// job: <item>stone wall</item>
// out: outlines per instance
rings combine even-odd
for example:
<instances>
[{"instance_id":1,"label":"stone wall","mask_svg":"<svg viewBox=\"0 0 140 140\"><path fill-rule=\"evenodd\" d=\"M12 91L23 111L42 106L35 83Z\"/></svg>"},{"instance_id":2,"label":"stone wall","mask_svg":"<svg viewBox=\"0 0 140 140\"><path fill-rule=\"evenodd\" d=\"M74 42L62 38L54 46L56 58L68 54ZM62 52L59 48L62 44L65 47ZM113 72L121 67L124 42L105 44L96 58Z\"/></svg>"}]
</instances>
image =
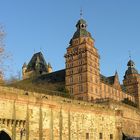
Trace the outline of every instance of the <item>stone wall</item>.
<instances>
[{"instance_id":1,"label":"stone wall","mask_svg":"<svg viewBox=\"0 0 140 140\"><path fill-rule=\"evenodd\" d=\"M95 104L82 101L68 99L60 97L52 96L19 90L12 88L4 87L0 87L0 130L5 132L14 140L101 140L101 136L103 140L120 140L122 132L133 135L140 136L140 111L136 109L120 103L112 102L105 103L99 104ZM109 137L113 137L112 139Z\"/></svg>"}]
</instances>

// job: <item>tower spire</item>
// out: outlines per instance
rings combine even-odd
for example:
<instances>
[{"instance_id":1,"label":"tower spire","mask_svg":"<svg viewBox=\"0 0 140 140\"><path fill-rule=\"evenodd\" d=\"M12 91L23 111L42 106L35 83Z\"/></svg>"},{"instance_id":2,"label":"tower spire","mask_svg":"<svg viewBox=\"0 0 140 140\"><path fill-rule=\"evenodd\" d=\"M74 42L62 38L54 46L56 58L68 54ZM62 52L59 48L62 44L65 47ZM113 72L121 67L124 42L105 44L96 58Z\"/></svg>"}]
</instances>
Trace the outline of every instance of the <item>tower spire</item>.
<instances>
[{"instance_id":1,"label":"tower spire","mask_svg":"<svg viewBox=\"0 0 140 140\"><path fill-rule=\"evenodd\" d=\"M84 18L83 17L83 9L81 7L80 12L80 19Z\"/></svg>"}]
</instances>

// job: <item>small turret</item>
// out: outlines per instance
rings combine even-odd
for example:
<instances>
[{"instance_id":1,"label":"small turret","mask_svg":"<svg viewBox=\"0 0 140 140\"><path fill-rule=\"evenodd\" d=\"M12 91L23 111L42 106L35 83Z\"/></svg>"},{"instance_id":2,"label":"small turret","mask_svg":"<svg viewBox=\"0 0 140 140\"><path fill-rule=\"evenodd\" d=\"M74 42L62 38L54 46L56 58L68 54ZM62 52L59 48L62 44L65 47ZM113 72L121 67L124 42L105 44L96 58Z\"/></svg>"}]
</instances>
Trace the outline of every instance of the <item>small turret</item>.
<instances>
[{"instance_id":1,"label":"small turret","mask_svg":"<svg viewBox=\"0 0 140 140\"><path fill-rule=\"evenodd\" d=\"M50 63L48 63L48 73L49 73L53 72L52 67Z\"/></svg>"},{"instance_id":2,"label":"small turret","mask_svg":"<svg viewBox=\"0 0 140 140\"><path fill-rule=\"evenodd\" d=\"M123 83L124 87L125 85L126 91L127 92L135 97L135 102L138 106L140 109L140 76L136 68L135 69L135 65L134 61L133 61L130 59L127 64L128 68L125 73Z\"/></svg>"},{"instance_id":3,"label":"small turret","mask_svg":"<svg viewBox=\"0 0 140 140\"><path fill-rule=\"evenodd\" d=\"M22 78L25 79L24 77L27 69L27 64L25 62L22 67Z\"/></svg>"},{"instance_id":4,"label":"small turret","mask_svg":"<svg viewBox=\"0 0 140 140\"><path fill-rule=\"evenodd\" d=\"M119 80L118 72L116 70L114 77L114 81L113 86L118 89L122 89L121 88Z\"/></svg>"}]
</instances>

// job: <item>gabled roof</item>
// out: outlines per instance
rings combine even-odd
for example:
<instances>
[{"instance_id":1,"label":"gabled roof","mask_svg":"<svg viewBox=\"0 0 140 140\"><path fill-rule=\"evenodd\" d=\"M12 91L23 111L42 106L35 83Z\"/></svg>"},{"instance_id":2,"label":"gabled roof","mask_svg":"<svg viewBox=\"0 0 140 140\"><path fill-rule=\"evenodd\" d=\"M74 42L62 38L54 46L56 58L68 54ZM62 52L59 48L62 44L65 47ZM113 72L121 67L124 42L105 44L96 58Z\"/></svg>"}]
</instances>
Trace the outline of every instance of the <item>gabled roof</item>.
<instances>
[{"instance_id":1,"label":"gabled roof","mask_svg":"<svg viewBox=\"0 0 140 140\"><path fill-rule=\"evenodd\" d=\"M27 70L25 71L30 71L40 69L41 67L42 71L46 71L47 73L47 64L44 58L42 53L40 52L36 53L35 53L31 59L27 66Z\"/></svg>"},{"instance_id":2,"label":"gabled roof","mask_svg":"<svg viewBox=\"0 0 140 140\"><path fill-rule=\"evenodd\" d=\"M106 77L106 76L100 74L100 78L101 82L103 82L110 85L113 85L114 83L115 76Z\"/></svg>"},{"instance_id":3,"label":"gabled roof","mask_svg":"<svg viewBox=\"0 0 140 140\"><path fill-rule=\"evenodd\" d=\"M117 71L114 76L107 77L103 75L100 75L100 78L101 82L102 82L106 84L114 86L115 88L119 88L120 90L121 87L118 76Z\"/></svg>"}]
</instances>

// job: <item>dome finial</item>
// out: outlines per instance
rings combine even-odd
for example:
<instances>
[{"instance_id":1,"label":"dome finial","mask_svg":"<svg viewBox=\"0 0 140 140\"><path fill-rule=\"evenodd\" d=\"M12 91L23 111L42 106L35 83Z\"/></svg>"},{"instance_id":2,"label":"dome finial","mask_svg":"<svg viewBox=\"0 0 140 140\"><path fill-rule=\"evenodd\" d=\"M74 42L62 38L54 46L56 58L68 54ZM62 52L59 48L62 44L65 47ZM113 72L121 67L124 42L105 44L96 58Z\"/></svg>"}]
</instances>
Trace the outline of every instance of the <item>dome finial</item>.
<instances>
[{"instance_id":1,"label":"dome finial","mask_svg":"<svg viewBox=\"0 0 140 140\"><path fill-rule=\"evenodd\" d=\"M83 9L81 7L80 12L80 19L84 18L83 17Z\"/></svg>"},{"instance_id":2,"label":"dome finial","mask_svg":"<svg viewBox=\"0 0 140 140\"><path fill-rule=\"evenodd\" d=\"M129 57L131 61L131 51L129 49Z\"/></svg>"}]
</instances>

